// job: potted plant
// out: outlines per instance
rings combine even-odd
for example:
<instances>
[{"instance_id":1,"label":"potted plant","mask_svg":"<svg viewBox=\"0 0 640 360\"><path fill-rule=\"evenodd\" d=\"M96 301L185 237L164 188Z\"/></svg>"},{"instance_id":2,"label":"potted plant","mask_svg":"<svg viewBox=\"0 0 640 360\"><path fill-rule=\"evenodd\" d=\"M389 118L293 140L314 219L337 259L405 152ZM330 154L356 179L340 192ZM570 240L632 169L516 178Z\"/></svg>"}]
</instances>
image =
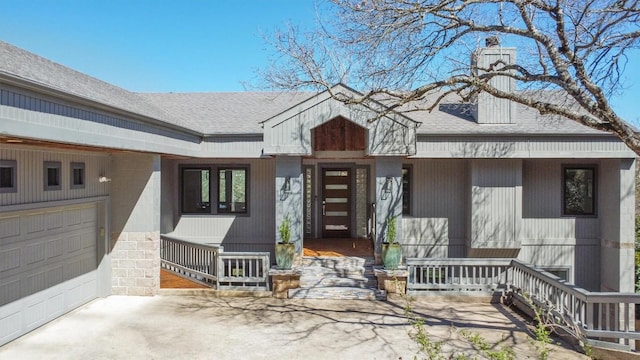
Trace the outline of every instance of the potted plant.
<instances>
[{"instance_id":1,"label":"potted plant","mask_svg":"<svg viewBox=\"0 0 640 360\"><path fill-rule=\"evenodd\" d=\"M382 254L384 267L387 269L394 270L398 269L401 261L402 253L402 248L400 244L396 242L397 228L397 217L388 217L387 220L387 233L386 240L382 246Z\"/></svg>"},{"instance_id":2,"label":"potted plant","mask_svg":"<svg viewBox=\"0 0 640 360\"><path fill-rule=\"evenodd\" d=\"M279 227L279 232L281 241L276 244L275 249L276 263L279 269L291 269L295 253L295 244L290 243L291 233L291 222L288 214L287 214Z\"/></svg>"}]
</instances>

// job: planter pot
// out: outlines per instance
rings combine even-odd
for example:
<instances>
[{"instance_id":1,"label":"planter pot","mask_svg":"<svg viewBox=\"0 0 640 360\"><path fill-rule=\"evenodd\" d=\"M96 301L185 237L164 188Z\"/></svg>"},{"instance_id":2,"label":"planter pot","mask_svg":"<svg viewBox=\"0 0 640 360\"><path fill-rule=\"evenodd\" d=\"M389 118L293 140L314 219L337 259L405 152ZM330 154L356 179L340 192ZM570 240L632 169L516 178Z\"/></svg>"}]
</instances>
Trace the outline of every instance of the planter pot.
<instances>
[{"instance_id":1,"label":"planter pot","mask_svg":"<svg viewBox=\"0 0 640 360\"><path fill-rule=\"evenodd\" d=\"M275 254L277 267L281 269L291 269L295 254L295 244L291 243L286 244L282 243L277 243L275 246Z\"/></svg>"},{"instance_id":2,"label":"planter pot","mask_svg":"<svg viewBox=\"0 0 640 360\"><path fill-rule=\"evenodd\" d=\"M390 243L383 243L382 248L382 254L383 262L385 269L393 270L398 269L401 261L402 255L402 248L400 244L396 243L388 244Z\"/></svg>"}]
</instances>

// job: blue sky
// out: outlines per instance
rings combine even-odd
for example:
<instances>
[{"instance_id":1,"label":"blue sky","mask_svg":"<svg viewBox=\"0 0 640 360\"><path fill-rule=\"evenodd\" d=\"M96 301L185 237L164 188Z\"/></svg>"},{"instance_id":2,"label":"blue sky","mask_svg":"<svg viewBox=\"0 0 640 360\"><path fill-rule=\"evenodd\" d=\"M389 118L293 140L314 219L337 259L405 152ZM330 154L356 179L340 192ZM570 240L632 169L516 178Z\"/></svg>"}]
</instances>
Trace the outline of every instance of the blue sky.
<instances>
[{"instance_id":1,"label":"blue sky","mask_svg":"<svg viewBox=\"0 0 640 360\"><path fill-rule=\"evenodd\" d=\"M314 0L273 0L269 1L247 0L180 0L0 0L0 39L77 70L132 91L155 92L243 91L245 83L257 83L256 69L265 67L271 52L260 34L268 34L288 21L303 26L312 24L315 20ZM624 119L640 124L640 116L636 104L640 99L640 53L636 53L630 60L625 76L627 89L611 100L616 110Z\"/></svg>"}]
</instances>

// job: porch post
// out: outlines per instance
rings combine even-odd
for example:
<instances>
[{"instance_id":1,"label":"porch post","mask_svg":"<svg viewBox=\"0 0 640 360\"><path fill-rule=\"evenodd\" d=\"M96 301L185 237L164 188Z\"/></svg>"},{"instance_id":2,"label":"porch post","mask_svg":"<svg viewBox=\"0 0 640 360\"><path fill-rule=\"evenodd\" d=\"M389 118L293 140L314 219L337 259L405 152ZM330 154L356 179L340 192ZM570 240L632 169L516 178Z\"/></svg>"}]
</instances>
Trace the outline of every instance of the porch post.
<instances>
[{"instance_id":1,"label":"porch post","mask_svg":"<svg viewBox=\"0 0 640 360\"><path fill-rule=\"evenodd\" d=\"M302 159L298 156L276 156L276 162L275 195L275 226L276 232L275 236L276 242L280 242L279 228L284 218L288 215L291 222L291 242L295 244L297 253L302 253L303 215L303 186Z\"/></svg>"},{"instance_id":2,"label":"porch post","mask_svg":"<svg viewBox=\"0 0 640 360\"><path fill-rule=\"evenodd\" d=\"M160 201L161 187L161 159L159 155L122 153L113 156L111 175L111 243L112 293L118 295L156 295L160 287L160 229L161 207Z\"/></svg>"},{"instance_id":3,"label":"porch post","mask_svg":"<svg viewBox=\"0 0 640 360\"><path fill-rule=\"evenodd\" d=\"M601 219L601 291L634 292L634 252L635 234L634 230L635 218L635 159L622 159L603 161L599 170L601 182L595 185L600 189L599 205L597 210Z\"/></svg>"},{"instance_id":4,"label":"porch post","mask_svg":"<svg viewBox=\"0 0 640 360\"><path fill-rule=\"evenodd\" d=\"M397 233L396 240L401 243L403 238L402 227L402 158L396 157L378 157L375 161L375 185L376 193L375 197L376 207L376 227L375 254L376 262L381 262L382 258L382 242L386 240L387 218L397 217Z\"/></svg>"}]
</instances>

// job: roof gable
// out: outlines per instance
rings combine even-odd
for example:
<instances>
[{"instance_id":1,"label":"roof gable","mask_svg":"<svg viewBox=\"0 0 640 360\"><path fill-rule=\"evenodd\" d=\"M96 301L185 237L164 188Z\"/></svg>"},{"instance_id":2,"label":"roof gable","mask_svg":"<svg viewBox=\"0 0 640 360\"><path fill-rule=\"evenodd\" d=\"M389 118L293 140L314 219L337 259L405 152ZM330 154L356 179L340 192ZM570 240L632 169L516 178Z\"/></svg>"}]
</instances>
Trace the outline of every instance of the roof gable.
<instances>
[{"instance_id":1,"label":"roof gable","mask_svg":"<svg viewBox=\"0 0 640 360\"><path fill-rule=\"evenodd\" d=\"M398 156L415 154L415 133L418 123L403 115L392 111L386 112L385 106L373 101L369 101L350 105L338 100L334 96L338 95L355 98L363 95L339 83L331 89L311 97L267 120L262 123L264 130L265 153L276 155L311 155L313 151L311 144L311 130L328 122L338 117L342 117L366 129L367 137L367 144L364 152L369 155L387 155Z\"/></svg>"}]
</instances>

